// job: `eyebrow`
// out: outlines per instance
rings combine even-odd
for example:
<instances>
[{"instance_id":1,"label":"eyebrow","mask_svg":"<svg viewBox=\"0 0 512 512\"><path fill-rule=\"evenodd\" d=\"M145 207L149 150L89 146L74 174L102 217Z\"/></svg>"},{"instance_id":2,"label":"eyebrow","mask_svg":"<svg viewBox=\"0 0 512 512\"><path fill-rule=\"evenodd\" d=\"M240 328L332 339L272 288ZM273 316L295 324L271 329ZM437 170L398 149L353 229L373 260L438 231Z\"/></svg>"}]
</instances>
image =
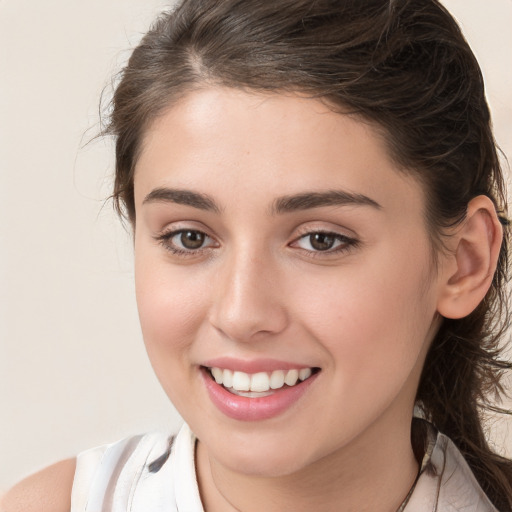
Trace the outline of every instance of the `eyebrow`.
<instances>
[{"instance_id":1,"label":"eyebrow","mask_svg":"<svg viewBox=\"0 0 512 512\"><path fill-rule=\"evenodd\" d=\"M220 209L214 200L207 195L187 190L162 187L152 190L144 199L143 204L158 202L170 202L178 204L190 206L199 209L216 213L220 213Z\"/></svg>"},{"instance_id":2,"label":"eyebrow","mask_svg":"<svg viewBox=\"0 0 512 512\"><path fill-rule=\"evenodd\" d=\"M280 214L328 206L343 206L347 205L364 206L369 206L381 210L381 205L374 200L364 195L341 190L330 190L325 192L310 192L280 197L274 201L272 209L272 214Z\"/></svg>"},{"instance_id":3,"label":"eyebrow","mask_svg":"<svg viewBox=\"0 0 512 512\"><path fill-rule=\"evenodd\" d=\"M381 210L381 205L374 200L364 195L341 190L330 190L323 192L308 192L284 196L278 198L272 203L271 212L273 215L329 206L343 206L347 205L368 206ZM158 202L169 202L193 207L199 209L216 213L220 213L221 209L217 204L213 198L205 194L183 189L176 189L164 187L153 189L144 199L143 204Z\"/></svg>"}]
</instances>

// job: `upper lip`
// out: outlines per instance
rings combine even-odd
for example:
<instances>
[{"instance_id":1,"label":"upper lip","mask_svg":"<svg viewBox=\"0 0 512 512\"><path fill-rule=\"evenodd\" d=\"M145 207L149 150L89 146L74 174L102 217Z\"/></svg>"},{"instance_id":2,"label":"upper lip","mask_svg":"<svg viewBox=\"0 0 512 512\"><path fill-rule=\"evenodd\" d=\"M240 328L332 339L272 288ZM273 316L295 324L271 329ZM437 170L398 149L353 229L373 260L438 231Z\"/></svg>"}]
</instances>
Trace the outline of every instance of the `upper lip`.
<instances>
[{"instance_id":1,"label":"upper lip","mask_svg":"<svg viewBox=\"0 0 512 512\"><path fill-rule=\"evenodd\" d=\"M314 368L313 365L294 362L285 361L274 359L266 358L247 360L229 357L220 357L205 361L200 365L205 367L212 368L214 367L234 371L239 371L250 374L262 372L271 372L275 370L286 370L308 368Z\"/></svg>"}]
</instances>

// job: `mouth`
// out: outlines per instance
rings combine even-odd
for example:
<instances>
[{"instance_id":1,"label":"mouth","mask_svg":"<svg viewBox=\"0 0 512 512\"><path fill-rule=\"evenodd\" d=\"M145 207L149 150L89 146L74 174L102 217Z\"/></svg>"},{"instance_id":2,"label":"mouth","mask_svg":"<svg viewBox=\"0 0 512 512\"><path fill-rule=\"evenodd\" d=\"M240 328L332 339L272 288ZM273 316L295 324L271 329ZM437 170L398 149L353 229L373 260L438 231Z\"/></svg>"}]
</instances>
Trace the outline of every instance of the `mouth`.
<instances>
[{"instance_id":1,"label":"mouth","mask_svg":"<svg viewBox=\"0 0 512 512\"><path fill-rule=\"evenodd\" d=\"M318 373L320 369L315 367L311 367L291 369L279 369L268 372L249 373L216 367L203 367L206 374L219 385L233 395L249 398L262 398L271 396L282 390L293 388L298 386Z\"/></svg>"}]
</instances>

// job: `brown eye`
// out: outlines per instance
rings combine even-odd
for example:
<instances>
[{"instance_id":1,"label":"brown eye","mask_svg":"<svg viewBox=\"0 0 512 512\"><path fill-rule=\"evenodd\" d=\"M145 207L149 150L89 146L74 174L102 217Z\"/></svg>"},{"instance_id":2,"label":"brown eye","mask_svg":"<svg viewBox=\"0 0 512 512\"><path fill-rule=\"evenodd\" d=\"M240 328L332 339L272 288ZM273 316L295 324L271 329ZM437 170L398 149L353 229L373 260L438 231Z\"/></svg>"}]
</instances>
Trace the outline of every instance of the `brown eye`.
<instances>
[{"instance_id":1,"label":"brown eye","mask_svg":"<svg viewBox=\"0 0 512 512\"><path fill-rule=\"evenodd\" d=\"M191 229L180 229L159 235L156 239L167 250L174 254L185 256L189 256L196 255L207 249L218 247L218 244L212 238L202 231Z\"/></svg>"},{"instance_id":2,"label":"brown eye","mask_svg":"<svg viewBox=\"0 0 512 512\"><path fill-rule=\"evenodd\" d=\"M191 250L195 250L201 248L205 242L206 236L204 233L197 231L193 231L182 231L179 235L179 240L180 244L183 248Z\"/></svg>"},{"instance_id":3,"label":"brown eye","mask_svg":"<svg viewBox=\"0 0 512 512\"><path fill-rule=\"evenodd\" d=\"M311 246L314 250L321 251L325 251L333 248L337 238L333 235L328 233L323 233L319 232L315 233L309 235L309 242Z\"/></svg>"},{"instance_id":4,"label":"brown eye","mask_svg":"<svg viewBox=\"0 0 512 512\"><path fill-rule=\"evenodd\" d=\"M341 253L349 250L349 249L358 245L358 241L355 239L339 233L324 231L316 231L314 232L310 232L302 236L293 242L292 247L297 247L307 251L313 255L316 254L324 253L332 255Z\"/></svg>"}]
</instances>

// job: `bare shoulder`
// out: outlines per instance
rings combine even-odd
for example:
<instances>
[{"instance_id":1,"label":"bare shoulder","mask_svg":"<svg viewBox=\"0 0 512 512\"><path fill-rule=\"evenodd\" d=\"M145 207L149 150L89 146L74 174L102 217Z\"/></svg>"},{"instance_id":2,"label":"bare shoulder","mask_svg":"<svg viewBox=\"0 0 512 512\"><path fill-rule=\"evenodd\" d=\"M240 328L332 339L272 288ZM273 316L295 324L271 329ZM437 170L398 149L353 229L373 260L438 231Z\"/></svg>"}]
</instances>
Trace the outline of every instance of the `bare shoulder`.
<instances>
[{"instance_id":1,"label":"bare shoulder","mask_svg":"<svg viewBox=\"0 0 512 512\"><path fill-rule=\"evenodd\" d=\"M17 484L4 495L0 497L0 512L69 512L71 504L71 492L77 459L72 458L54 464L28 477Z\"/></svg>"}]
</instances>

